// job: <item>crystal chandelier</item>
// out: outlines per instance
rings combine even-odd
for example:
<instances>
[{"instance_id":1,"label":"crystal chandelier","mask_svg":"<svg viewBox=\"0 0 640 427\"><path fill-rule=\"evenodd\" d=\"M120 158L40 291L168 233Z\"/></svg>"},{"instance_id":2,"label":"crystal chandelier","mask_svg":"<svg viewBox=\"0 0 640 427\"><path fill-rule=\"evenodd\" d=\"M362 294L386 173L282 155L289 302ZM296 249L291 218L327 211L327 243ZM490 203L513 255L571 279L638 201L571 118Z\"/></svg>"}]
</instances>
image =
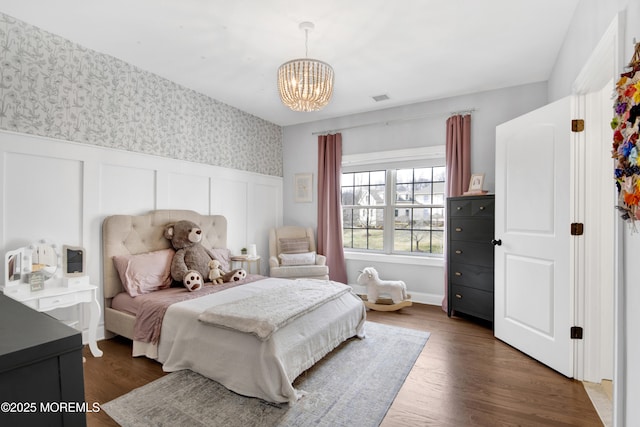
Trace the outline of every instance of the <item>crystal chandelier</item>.
<instances>
[{"instance_id":1,"label":"crystal chandelier","mask_svg":"<svg viewBox=\"0 0 640 427\"><path fill-rule=\"evenodd\" d=\"M305 32L305 58L292 60L281 65L278 70L278 86L280 97L283 103L293 111L318 111L328 104L332 95L334 79L334 71L330 65L321 61L307 58L308 50L308 34L315 26L310 22L302 22L298 27Z\"/></svg>"}]
</instances>

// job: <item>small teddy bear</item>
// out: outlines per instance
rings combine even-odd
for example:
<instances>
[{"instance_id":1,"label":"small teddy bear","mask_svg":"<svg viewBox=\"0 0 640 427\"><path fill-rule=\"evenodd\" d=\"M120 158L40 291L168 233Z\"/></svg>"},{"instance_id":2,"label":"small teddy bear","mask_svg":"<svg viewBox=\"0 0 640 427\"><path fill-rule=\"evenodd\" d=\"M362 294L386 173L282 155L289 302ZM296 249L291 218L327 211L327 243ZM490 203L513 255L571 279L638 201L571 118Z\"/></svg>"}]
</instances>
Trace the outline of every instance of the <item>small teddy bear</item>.
<instances>
[{"instance_id":1,"label":"small teddy bear","mask_svg":"<svg viewBox=\"0 0 640 427\"><path fill-rule=\"evenodd\" d=\"M224 274L221 268L221 262L213 258L209 263L209 269L210 267L209 276L209 280L214 284L220 284L224 282L223 275Z\"/></svg>"}]
</instances>

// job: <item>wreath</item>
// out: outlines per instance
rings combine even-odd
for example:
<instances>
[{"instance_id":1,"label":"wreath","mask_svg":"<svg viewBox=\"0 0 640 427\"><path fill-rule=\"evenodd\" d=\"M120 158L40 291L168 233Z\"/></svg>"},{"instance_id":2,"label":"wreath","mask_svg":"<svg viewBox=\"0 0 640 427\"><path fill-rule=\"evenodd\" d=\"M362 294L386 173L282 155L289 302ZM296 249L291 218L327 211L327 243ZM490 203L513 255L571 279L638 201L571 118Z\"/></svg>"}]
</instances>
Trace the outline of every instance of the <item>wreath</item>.
<instances>
[{"instance_id":1,"label":"wreath","mask_svg":"<svg viewBox=\"0 0 640 427\"><path fill-rule=\"evenodd\" d=\"M622 74L616 85L617 96L614 103L614 116L610 125L614 131L612 156L615 160L615 166L614 175L619 197L617 208L622 212L621 216L626 221L633 223L640 218L640 163L639 154L640 146L639 142L640 110L640 43L636 43L634 55L629 65L630 71Z\"/></svg>"}]
</instances>

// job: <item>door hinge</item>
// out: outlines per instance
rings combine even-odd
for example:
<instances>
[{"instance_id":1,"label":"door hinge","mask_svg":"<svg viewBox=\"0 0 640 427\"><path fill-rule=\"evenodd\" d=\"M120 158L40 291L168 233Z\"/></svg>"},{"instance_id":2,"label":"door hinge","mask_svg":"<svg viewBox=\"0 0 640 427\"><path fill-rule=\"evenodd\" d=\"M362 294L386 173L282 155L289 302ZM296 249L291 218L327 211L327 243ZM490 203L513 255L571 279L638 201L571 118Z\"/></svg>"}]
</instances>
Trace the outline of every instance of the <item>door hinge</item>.
<instances>
[{"instance_id":1,"label":"door hinge","mask_svg":"<svg viewBox=\"0 0 640 427\"><path fill-rule=\"evenodd\" d=\"M572 223L571 226L571 235L578 236L583 235L584 231L584 227L583 223Z\"/></svg>"},{"instance_id":2,"label":"door hinge","mask_svg":"<svg viewBox=\"0 0 640 427\"><path fill-rule=\"evenodd\" d=\"M571 121L571 128L572 132L582 132L584 129L584 120L582 119L575 119Z\"/></svg>"},{"instance_id":3,"label":"door hinge","mask_svg":"<svg viewBox=\"0 0 640 427\"><path fill-rule=\"evenodd\" d=\"M583 339L583 329L582 327L574 326L571 328L570 335L571 333L571 339Z\"/></svg>"}]
</instances>

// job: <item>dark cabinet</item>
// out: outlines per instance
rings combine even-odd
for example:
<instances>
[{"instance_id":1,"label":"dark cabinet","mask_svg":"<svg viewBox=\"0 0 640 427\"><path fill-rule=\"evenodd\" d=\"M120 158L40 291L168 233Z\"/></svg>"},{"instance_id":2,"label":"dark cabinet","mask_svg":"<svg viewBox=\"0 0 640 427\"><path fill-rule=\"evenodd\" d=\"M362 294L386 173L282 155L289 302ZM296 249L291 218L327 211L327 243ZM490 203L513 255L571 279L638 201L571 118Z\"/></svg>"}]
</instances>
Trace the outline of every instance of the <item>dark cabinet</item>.
<instances>
[{"instance_id":1,"label":"dark cabinet","mask_svg":"<svg viewBox=\"0 0 640 427\"><path fill-rule=\"evenodd\" d=\"M3 405L0 415L0 425L27 426L35 425L48 426L86 426L86 404L84 400L84 389L82 351L82 338L80 332L64 324L44 313L38 312L0 293L0 401Z\"/></svg>"},{"instance_id":2,"label":"dark cabinet","mask_svg":"<svg viewBox=\"0 0 640 427\"><path fill-rule=\"evenodd\" d=\"M494 310L494 196L489 194L484 196L472 196L452 197L447 199L447 253L448 275L448 316L460 312L493 322Z\"/></svg>"}]
</instances>

